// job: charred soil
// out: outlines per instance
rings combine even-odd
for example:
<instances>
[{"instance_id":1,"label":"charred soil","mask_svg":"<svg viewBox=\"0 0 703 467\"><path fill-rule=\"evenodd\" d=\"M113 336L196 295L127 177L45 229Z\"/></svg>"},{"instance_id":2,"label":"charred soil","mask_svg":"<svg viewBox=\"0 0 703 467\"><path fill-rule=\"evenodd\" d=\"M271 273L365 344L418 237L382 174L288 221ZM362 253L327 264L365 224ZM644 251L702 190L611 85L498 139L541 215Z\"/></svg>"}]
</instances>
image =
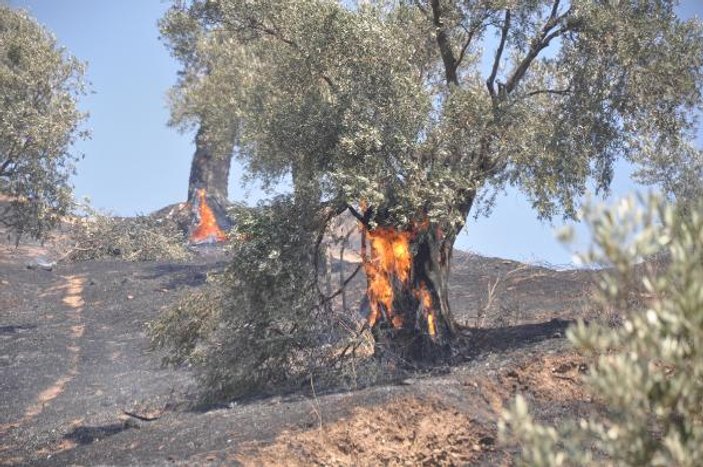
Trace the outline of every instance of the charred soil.
<instances>
[{"instance_id":1,"label":"charred soil","mask_svg":"<svg viewBox=\"0 0 703 467\"><path fill-rule=\"evenodd\" d=\"M159 354L150 351L144 327L181 294L202 287L208 274L222 271L228 259L213 248L184 263L129 263L118 261L92 261L58 265L48 270L26 266L42 249L1 247L0 261L0 464L93 465L178 464L310 465L493 465L508 461L515 447L498 445L495 422L502 407L518 393L525 395L543 421L599 410L580 382L588 362L571 351L564 334L570 320L586 315L593 274L585 271L562 271L455 252L449 289L453 312L462 326L456 365L409 375L393 382L349 390L315 392L309 387L288 395L233 402L205 409L195 407L197 388L190 368L162 368ZM361 276L351 286L350 295L365 290ZM352 271L356 266L350 263L342 266Z\"/></svg>"}]
</instances>

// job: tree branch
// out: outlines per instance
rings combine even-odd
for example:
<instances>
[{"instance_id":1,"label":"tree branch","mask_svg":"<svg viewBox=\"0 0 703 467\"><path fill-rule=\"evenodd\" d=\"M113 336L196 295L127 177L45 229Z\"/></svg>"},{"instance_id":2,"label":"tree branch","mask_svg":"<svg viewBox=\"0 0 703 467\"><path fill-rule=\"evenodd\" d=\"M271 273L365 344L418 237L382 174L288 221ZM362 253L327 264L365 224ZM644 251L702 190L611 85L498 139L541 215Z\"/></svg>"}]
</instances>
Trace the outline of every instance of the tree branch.
<instances>
[{"instance_id":1,"label":"tree branch","mask_svg":"<svg viewBox=\"0 0 703 467\"><path fill-rule=\"evenodd\" d=\"M419 1L421 0L415 0L415 5L425 14L429 13L428 12L427 8Z\"/></svg>"},{"instance_id":2,"label":"tree branch","mask_svg":"<svg viewBox=\"0 0 703 467\"><path fill-rule=\"evenodd\" d=\"M356 276L361 269L364 263L359 263L351 275L346 278L338 289L332 294L328 296L324 297L323 302L328 302L330 301L342 293L343 293L346 287Z\"/></svg>"},{"instance_id":3,"label":"tree branch","mask_svg":"<svg viewBox=\"0 0 703 467\"><path fill-rule=\"evenodd\" d=\"M556 16L559 0L555 0L552 10L552 13L542 28L538 36L533 39L529 50L527 54L515 69L506 83L505 88L505 93L508 94L514 90L519 83L534 60L543 49L547 48L552 40L573 28L567 24L560 28L552 31L553 28L569 15L571 8L560 16Z\"/></svg>"},{"instance_id":4,"label":"tree branch","mask_svg":"<svg viewBox=\"0 0 703 467\"><path fill-rule=\"evenodd\" d=\"M555 0L552 6L552 9L550 15L550 19L555 19L557 15L559 4L560 6L560 0Z\"/></svg>"},{"instance_id":5,"label":"tree branch","mask_svg":"<svg viewBox=\"0 0 703 467\"><path fill-rule=\"evenodd\" d=\"M1 166L0 164L0 176L5 176L10 175L10 171L6 173L6 171L9 166L13 161L13 159L12 158L8 158Z\"/></svg>"},{"instance_id":6,"label":"tree branch","mask_svg":"<svg viewBox=\"0 0 703 467\"><path fill-rule=\"evenodd\" d=\"M486 82L487 87L493 101L496 102L497 96L494 85L504 48L509 30L511 19L511 11L506 9L503 25L501 29L501 37L499 45L496 51L491 73Z\"/></svg>"},{"instance_id":7,"label":"tree branch","mask_svg":"<svg viewBox=\"0 0 703 467\"><path fill-rule=\"evenodd\" d=\"M280 41L292 47L302 55L307 62L309 60L309 56L297 42L284 36L276 26L270 27L255 19L250 17L245 20L249 23L249 29L263 33ZM337 88L333 80L323 72L321 70L317 70L320 76L328 85L333 92L337 92ZM236 29L238 26L229 21L221 20L226 24L230 25ZM310 63L307 64L311 72L315 72Z\"/></svg>"},{"instance_id":8,"label":"tree branch","mask_svg":"<svg viewBox=\"0 0 703 467\"><path fill-rule=\"evenodd\" d=\"M570 87L569 88L563 89L541 89L533 91L526 93L526 96L532 96L540 94L551 94L564 95L569 93L572 91Z\"/></svg>"},{"instance_id":9,"label":"tree branch","mask_svg":"<svg viewBox=\"0 0 703 467\"><path fill-rule=\"evenodd\" d=\"M483 22L485 18L485 14L477 21L473 21L471 28L464 28L467 33L467 38L460 52L460 54L456 61L456 68L458 68L463 60L466 52L471 44L476 33L480 30L483 25Z\"/></svg>"},{"instance_id":10,"label":"tree branch","mask_svg":"<svg viewBox=\"0 0 703 467\"><path fill-rule=\"evenodd\" d=\"M357 211L354 207L347 203L345 206L354 217L366 227L368 228L368 224L371 214L372 210L368 209L363 215Z\"/></svg>"},{"instance_id":11,"label":"tree branch","mask_svg":"<svg viewBox=\"0 0 703 467\"><path fill-rule=\"evenodd\" d=\"M459 83L456 71L458 63L451 46L448 34L443 22L441 14L440 0L431 0L431 5L433 16L433 21L436 31L436 39L444 65L445 71L445 77L447 84L451 84L458 85Z\"/></svg>"}]
</instances>

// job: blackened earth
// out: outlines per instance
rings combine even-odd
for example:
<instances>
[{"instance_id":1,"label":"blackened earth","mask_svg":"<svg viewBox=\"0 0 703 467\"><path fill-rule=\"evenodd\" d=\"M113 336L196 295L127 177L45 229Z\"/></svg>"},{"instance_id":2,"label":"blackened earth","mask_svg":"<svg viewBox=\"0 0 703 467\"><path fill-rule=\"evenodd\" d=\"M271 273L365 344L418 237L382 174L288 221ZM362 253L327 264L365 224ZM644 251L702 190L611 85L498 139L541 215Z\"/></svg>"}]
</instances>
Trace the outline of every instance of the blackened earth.
<instances>
[{"instance_id":1,"label":"blackened earth","mask_svg":"<svg viewBox=\"0 0 703 467\"><path fill-rule=\"evenodd\" d=\"M358 389L312 394L309 389L285 396L265 397L204 408L195 404L199 390L189 368L162 368L160 354L150 351L144 326L181 295L204 285L207 274L223 270L228 259L211 251L185 263L127 263L113 260L56 265L51 271L26 267L36 251L0 249L0 465L158 465L165 464L342 465L363 464L493 465L507 460L517 447L498 445L496 430L498 413L518 392L525 395L540 419L548 421L582 415L596 408L579 381L587 363L570 349L564 330L573 319L589 315L592 272L558 270L456 252L451 282L451 302L458 321L464 325L461 363L439 371L410 375L401 381ZM357 293L364 288L361 277L354 287Z\"/></svg>"}]
</instances>

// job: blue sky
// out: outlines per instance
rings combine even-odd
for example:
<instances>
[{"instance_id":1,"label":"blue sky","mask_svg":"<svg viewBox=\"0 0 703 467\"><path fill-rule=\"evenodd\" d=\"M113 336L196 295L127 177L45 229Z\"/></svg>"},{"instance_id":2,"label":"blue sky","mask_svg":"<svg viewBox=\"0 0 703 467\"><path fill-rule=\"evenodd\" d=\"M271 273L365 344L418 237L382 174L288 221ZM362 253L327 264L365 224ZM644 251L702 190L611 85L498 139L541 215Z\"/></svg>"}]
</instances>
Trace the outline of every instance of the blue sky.
<instances>
[{"instance_id":1,"label":"blue sky","mask_svg":"<svg viewBox=\"0 0 703 467\"><path fill-rule=\"evenodd\" d=\"M77 195L90 197L95 207L123 215L146 213L185 199L191 158L194 149L191 135L182 135L167 126L168 112L165 102L165 92L175 81L178 67L159 40L156 23L170 3L162 0L11 0L10 5L26 9L45 25L72 54L88 63L87 79L92 83L93 93L82 100L82 107L90 112L89 126L93 133L91 140L81 143L78 148L87 157L78 164L78 174L74 179ZM499 199L496 208L489 218L471 219L457 242L457 247L487 255L526 261L566 265L572 261L572 253L554 238L554 230L563 224L558 220L551 224L538 221L528 202L516 191L511 190ZM255 187L241 187L241 167L234 165L230 182L230 198L252 204L264 195ZM639 188L629 180L630 167L620 163L612 188L614 198ZM678 10L682 17L703 16L703 0L684 0ZM577 237L586 240L586 230L577 224Z\"/></svg>"}]
</instances>

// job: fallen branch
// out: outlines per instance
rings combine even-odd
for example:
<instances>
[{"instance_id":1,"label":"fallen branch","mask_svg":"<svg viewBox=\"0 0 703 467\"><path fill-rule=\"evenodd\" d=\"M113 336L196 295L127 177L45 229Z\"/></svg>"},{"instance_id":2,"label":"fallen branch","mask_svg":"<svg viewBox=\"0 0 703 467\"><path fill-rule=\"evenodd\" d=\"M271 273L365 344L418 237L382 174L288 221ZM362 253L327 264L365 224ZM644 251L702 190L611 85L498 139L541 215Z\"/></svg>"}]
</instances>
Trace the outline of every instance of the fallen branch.
<instances>
[{"instance_id":1,"label":"fallen branch","mask_svg":"<svg viewBox=\"0 0 703 467\"><path fill-rule=\"evenodd\" d=\"M152 417L139 415L133 412L130 412L123 409L122 412L126 415L137 419L142 421L149 422L157 420L162 417L161 416L161 415Z\"/></svg>"}]
</instances>

